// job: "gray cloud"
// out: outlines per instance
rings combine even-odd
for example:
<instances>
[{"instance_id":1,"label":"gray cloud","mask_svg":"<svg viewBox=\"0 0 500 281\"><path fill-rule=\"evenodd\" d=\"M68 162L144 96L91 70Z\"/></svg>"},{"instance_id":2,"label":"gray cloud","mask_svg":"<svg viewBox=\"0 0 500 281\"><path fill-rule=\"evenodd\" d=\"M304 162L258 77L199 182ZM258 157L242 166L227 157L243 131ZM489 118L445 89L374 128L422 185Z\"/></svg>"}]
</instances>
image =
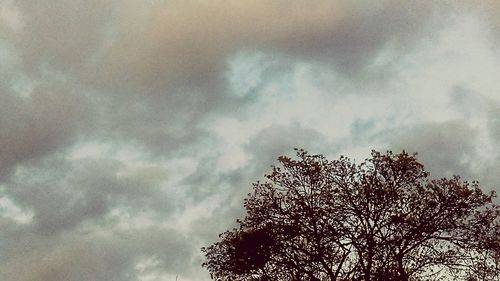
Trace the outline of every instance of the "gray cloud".
<instances>
[{"instance_id":1,"label":"gray cloud","mask_svg":"<svg viewBox=\"0 0 500 281\"><path fill-rule=\"evenodd\" d=\"M49 4L36 1L25 0L14 2L18 6L23 24L23 28L17 33L13 34L13 41L22 55L22 70L37 77L43 76L50 72L66 75L77 72L86 66L99 51L105 39L109 23L112 19L113 10L112 1L100 1L96 0L84 1L63 1L59 0L53 1Z\"/></svg>"},{"instance_id":2,"label":"gray cloud","mask_svg":"<svg viewBox=\"0 0 500 281\"><path fill-rule=\"evenodd\" d=\"M471 128L462 120L431 124L421 124L408 128L389 133L388 137L391 144L388 146L395 151L405 150L410 153L418 152L419 158L424 164L427 170L431 172L431 176L438 178L445 176L448 177L455 174L466 177L470 176L469 163L475 156L475 137L477 132Z\"/></svg>"},{"instance_id":3,"label":"gray cloud","mask_svg":"<svg viewBox=\"0 0 500 281\"><path fill-rule=\"evenodd\" d=\"M305 128L296 123L286 126L280 126L274 125L260 131L258 135L254 137L246 147L248 153L251 153L252 163L254 167L256 175L261 176L271 170L270 166L277 163L277 158L282 155L287 155L291 157L295 156L294 148L305 149L312 153L320 153L325 154L335 147L331 147L326 152L324 148L329 146L325 136L320 132L313 129ZM280 141L276 141L278 138Z\"/></svg>"},{"instance_id":4,"label":"gray cloud","mask_svg":"<svg viewBox=\"0 0 500 281\"><path fill-rule=\"evenodd\" d=\"M90 102L77 90L66 85L50 84L37 86L30 97L21 98L6 90L0 95L0 109L2 116L0 120L0 129L2 133L0 137L0 174L7 175L14 166L58 151L70 145L76 139L78 131L86 125L90 118Z\"/></svg>"},{"instance_id":5,"label":"gray cloud","mask_svg":"<svg viewBox=\"0 0 500 281\"><path fill-rule=\"evenodd\" d=\"M424 165L427 171L431 172L431 178L451 177L453 175L459 175L465 180L472 181L474 180L479 181L483 189L487 191L492 190L499 190L498 183L500 179L496 171L500 162L500 153L495 144L498 143L498 138L494 135L495 130L491 131L490 139L486 141L492 141L495 149L489 159L485 159L480 151L482 143L480 139L484 137L478 128L471 127L468 123L463 120L456 120L439 123L428 123L420 124L407 128L396 131L390 131L385 135L384 140L388 142L387 148L397 152L404 150L410 153L417 152L418 158ZM498 118L499 112L494 113L488 113L492 121Z\"/></svg>"},{"instance_id":6,"label":"gray cloud","mask_svg":"<svg viewBox=\"0 0 500 281\"><path fill-rule=\"evenodd\" d=\"M183 180L183 184L192 188L189 193L194 198L201 200L212 194L222 192L228 194L235 194L235 196L229 196L229 200L237 200L239 205L242 198L247 192L250 187L252 182L263 178L266 173L270 172L271 166L277 164L277 158L282 155L295 156L294 148L300 148L311 149L311 153L329 153L333 147L325 150L329 143L325 141L326 137L323 134L312 129L301 127L298 123L294 123L288 126L282 126L274 125L263 129L246 144L244 148L249 158L242 167L225 171L217 171L217 162L219 155L211 155L200 160L196 170L190 175Z\"/></svg>"},{"instance_id":7,"label":"gray cloud","mask_svg":"<svg viewBox=\"0 0 500 281\"><path fill-rule=\"evenodd\" d=\"M465 13L473 13L477 16L475 17L484 24L490 34L497 39L496 46L500 41L500 31L499 33L500 21L498 15L500 11L500 2L493 0L486 0L478 2L476 1L464 0L460 2L461 6L459 6L460 10Z\"/></svg>"},{"instance_id":8,"label":"gray cloud","mask_svg":"<svg viewBox=\"0 0 500 281\"><path fill-rule=\"evenodd\" d=\"M368 2L320 1L313 5L306 1L285 2L257 1L244 1L228 4L222 1L194 4L182 1L137 3L133 1L121 1L119 5L110 1L80 1L69 3L57 0L50 5L25 0L19 4L25 22L23 31L16 36L26 73L36 71L43 76L46 70L86 82L88 88L96 88L105 100L107 116L101 127L114 138L128 138L162 150L178 149L180 145L207 134L197 126L210 113L241 105L226 93L224 73L228 57L243 49L254 50L287 55L291 58L326 62L334 65L339 72L350 76L367 71L378 76L389 69L388 64L373 69L373 62L387 46L397 53L405 53L435 23L438 5L420 2L401 3L387 0L377 3Z\"/></svg>"},{"instance_id":9,"label":"gray cloud","mask_svg":"<svg viewBox=\"0 0 500 281\"><path fill-rule=\"evenodd\" d=\"M489 101L490 103L490 107L487 113L488 121L488 127L490 131L490 136L493 143L496 147L500 147L500 104L499 102Z\"/></svg>"},{"instance_id":10,"label":"gray cloud","mask_svg":"<svg viewBox=\"0 0 500 281\"><path fill-rule=\"evenodd\" d=\"M12 244L2 247L3 256L0 271L3 280L10 281L29 281L40 280L44 281L89 280L137 280L141 269L136 267L142 261L152 260L150 267L142 270L164 272L174 274L184 274L190 265L190 259L193 249L187 239L176 231L157 227L152 228L108 231L102 233L74 234L55 238L39 237L27 232L17 233L17 239L9 239Z\"/></svg>"},{"instance_id":11,"label":"gray cloud","mask_svg":"<svg viewBox=\"0 0 500 281\"><path fill-rule=\"evenodd\" d=\"M154 12L128 14L126 8L125 15L134 17L135 25L119 26L115 40L103 54L99 64L91 67L99 70L91 81L100 81L114 88L121 87L144 92L154 91L167 94L166 88L189 87L206 86L219 81L226 57L241 49L255 49L270 52L284 53L308 59L317 59L334 62L340 71L351 73L370 65L382 49L390 44L401 52L407 52L409 47L434 23L438 12L434 10L438 5L421 2L407 2L383 1L378 3L366 2L353 3L341 1L319 1L312 4L306 1L283 2L259 1L244 1L228 4L222 1L217 1L195 5L180 0L167 3L158 4Z\"/></svg>"},{"instance_id":12,"label":"gray cloud","mask_svg":"<svg viewBox=\"0 0 500 281\"><path fill-rule=\"evenodd\" d=\"M127 163L104 159L94 160L86 159L67 161L51 157L42 161L39 166L27 167L17 172L3 191L1 196L9 198L24 211L30 212L34 215L30 223L20 224L7 217L0 219L1 230L0 239L9 243L0 243L1 256L0 277L4 280L14 281L43 280L138 280L140 274L150 273L155 274L166 273L187 276L191 274L189 269L193 267L191 257L197 253L196 243L189 242L185 236L176 230L159 226L172 219L171 215L176 210L182 211L186 206L178 205L169 194L162 191L164 181L168 178L168 171L161 167L127 168ZM141 226L141 215L145 215L153 221ZM146 264L147 268L140 268L141 262ZM114 210L120 211L117 215L112 215Z\"/></svg>"},{"instance_id":13,"label":"gray cloud","mask_svg":"<svg viewBox=\"0 0 500 281\"><path fill-rule=\"evenodd\" d=\"M451 14L467 11L467 0L460 4L424 1L287 1L132 1L40 1L0 1L0 59L8 58L0 69L0 195L24 212L33 214L31 222L18 222L0 200L0 279L8 281L51 280L138 280L141 269L136 267L141 261L151 267L141 270L154 276L167 273L197 280L208 277L199 273L199 247L216 238L216 234L230 227L243 212L241 202L255 180L262 178L279 155L293 155L293 147L304 148L313 153L337 155L346 150L383 143L393 150L418 151L422 160L435 176L458 173L470 178L477 176L491 183L500 180L494 176L500 157L495 158L478 173L473 166L482 159L477 150L479 130L468 122L479 111L486 109L488 131L492 144L500 144L500 127L498 103L471 103L481 93L458 89L449 97L458 104L450 104L461 118L447 122L410 122L411 126L383 128L371 114L350 120L352 114L332 112L321 120L351 127L351 136L338 139L309 127L299 119L289 125L277 125L272 115L276 105L265 96L290 88L308 91L327 91L298 84L307 78L297 79L296 65L313 65L335 77L328 86L335 87L334 94L316 95L330 104L351 104L343 91L364 93L367 82L378 85L398 82L398 71L413 65L399 65L401 58L426 49L421 47L433 40ZM249 126L249 138L237 144L247 158L236 168L218 169L225 148L217 143L223 139L210 127L221 118L235 119ZM263 54L261 80L256 82L242 95L234 94L228 76L231 60L241 53ZM117 150L124 147L140 155L139 159L95 152L87 157L73 157L72 151L89 143L106 144ZM470 10L495 31L497 5L495 1L485 1L490 6ZM180 159L188 159L194 169L165 167ZM313 102L307 106L293 105L303 115L316 115ZM260 119L256 105L263 105L269 120ZM277 90L274 84L287 84ZM394 97L380 94L381 99ZM136 160L146 165L133 165Z\"/></svg>"},{"instance_id":14,"label":"gray cloud","mask_svg":"<svg viewBox=\"0 0 500 281\"><path fill-rule=\"evenodd\" d=\"M173 203L172 198L162 192L161 187L168 174L166 170L152 167L123 174L125 163L111 160L82 160L70 162L56 159L49 159L42 162L39 167L27 168L18 173L4 192L11 199L20 206L33 212L33 230L42 235L56 235L64 231L72 231L86 223L101 224L110 222L106 217L112 209L119 208L122 212L134 215L152 211L160 217L153 218L163 222L176 207Z\"/></svg>"},{"instance_id":15,"label":"gray cloud","mask_svg":"<svg viewBox=\"0 0 500 281\"><path fill-rule=\"evenodd\" d=\"M488 189L499 190L498 182L500 181L500 176L496 172L497 168L500 163L500 150L498 149L500 142L500 102L463 87L457 86L452 91L452 105L461 115L470 120L477 119L480 123L479 128L471 132L474 138L473 147L469 146L467 149L470 156L475 153L484 155L477 155L474 164L480 167L463 172L470 177L481 181ZM487 154L487 159L483 159L485 155L483 154ZM462 139L455 142L461 142Z\"/></svg>"},{"instance_id":16,"label":"gray cloud","mask_svg":"<svg viewBox=\"0 0 500 281\"><path fill-rule=\"evenodd\" d=\"M198 201L216 194L223 194L224 202L217 207L210 218L201 218L193 222L191 226L193 237L198 237L205 241L211 241L218 234L233 224L236 218L242 217L243 213L242 202L247 193L251 191L252 183L265 180L264 175L271 172L271 165L278 165L277 158L282 155L295 156L294 148L300 148L311 149L310 153L327 153L336 148L325 141L325 136L315 130L302 127L295 123L288 126L273 126L265 128L252 138L245 147L245 151L249 154L250 159L241 167L235 170L215 173L216 159L211 158L203 159L195 172L185 179L184 183L193 189L188 193ZM206 229L206 224L214 226Z\"/></svg>"}]
</instances>

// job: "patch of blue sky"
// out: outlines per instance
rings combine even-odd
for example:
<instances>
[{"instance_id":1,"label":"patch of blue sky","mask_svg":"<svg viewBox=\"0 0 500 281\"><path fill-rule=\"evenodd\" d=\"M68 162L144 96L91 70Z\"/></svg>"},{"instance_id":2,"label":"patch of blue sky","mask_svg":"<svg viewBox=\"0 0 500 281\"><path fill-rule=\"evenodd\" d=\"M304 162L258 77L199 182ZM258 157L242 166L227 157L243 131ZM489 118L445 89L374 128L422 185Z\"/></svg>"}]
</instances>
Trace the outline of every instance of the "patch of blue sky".
<instances>
[{"instance_id":1,"label":"patch of blue sky","mask_svg":"<svg viewBox=\"0 0 500 281\"><path fill-rule=\"evenodd\" d=\"M263 80L263 73L269 65L269 61L266 61L264 54L260 53L240 52L228 60L228 69L226 74L233 94L240 97L245 96L253 91L261 85Z\"/></svg>"},{"instance_id":2,"label":"patch of blue sky","mask_svg":"<svg viewBox=\"0 0 500 281\"><path fill-rule=\"evenodd\" d=\"M251 95L255 95L262 92L263 88L271 82L275 82L281 78L283 74L287 73L290 69L286 62L282 58L261 52L240 51L228 60L226 74L230 87L231 93L238 97L245 97Z\"/></svg>"}]
</instances>

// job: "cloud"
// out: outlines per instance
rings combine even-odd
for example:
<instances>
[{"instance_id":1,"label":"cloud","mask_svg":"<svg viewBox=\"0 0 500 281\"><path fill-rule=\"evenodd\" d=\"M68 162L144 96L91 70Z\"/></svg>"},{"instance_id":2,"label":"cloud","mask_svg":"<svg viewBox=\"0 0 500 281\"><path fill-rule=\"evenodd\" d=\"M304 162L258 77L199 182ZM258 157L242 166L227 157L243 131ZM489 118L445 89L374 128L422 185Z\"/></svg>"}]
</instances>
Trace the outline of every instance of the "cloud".
<instances>
[{"instance_id":1,"label":"cloud","mask_svg":"<svg viewBox=\"0 0 500 281\"><path fill-rule=\"evenodd\" d=\"M24 29L12 37L20 60L20 67L32 79L51 79L54 74L79 83L88 92L93 92L107 116L98 123L100 138L129 139L157 151L178 150L186 144L205 138L208 133L199 125L208 116L225 112L226 107L242 107L248 100L237 99L229 93L225 73L230 58L242 50L256 50L296 61L302 60L326 63L347 77L375 75L388 71L389 65L374 66L386 48L391 49L390 56L406 53L435 24L438 5L420 2L402 3L390 0L379 2L318 1L313 4L307 1L245 1L230 3L219 1L152 1L148 2L124 1L78 1L74 2L56 1L49 5L33 1L21 1L16 7L23 19Z\"/></svg>"},{"instance_id":2,"label":"cloud","mask_svg":"<svg viewBox=\"0 0 500 281\"><path fill-rule=\"evenodd\" d=\"M225 66L225 58L241 48L253 48L257 44L276 41L283 37L294 37L293 33L305 28L308 31L330 26L330 21L337 19L334 2L321 1L316 5L309 5L303 1L293 3L262 1L242 1L231 3L220 1L188 3L183 0L157 4L151 12L135 13L136 6L130 4L122 16L132 18L133 25L120 25L114 42L104 54L96 68L103 71L97 73L102 79L96 79L114 86L124 86L134 90L138 87L158 92L167 88L174 89L178 87L195 88L201 86L207 86L221 78L221 73Z\"/></svg>"},{"instance_id":3,"label":"cloud","mask_svg":"<svg viewBox=\"0 0 500 281\"><path fill-rule=\"evenodd\" d=\"M485 25L492 36L497 38L497 40L500 39L500 32L498 31L500 26L500 19L498 18L498 14L500 11L500 2L493 0L486 0L481 2L464 0L459 2L463 5L459 6L464 13L468 14L472 11L478 19L482 21ZM466 10L467 12L463 11Z\"/></svg>"},{"instance_id":4,"label":"cloud","mask_svg":"<svg viewBox=\"0 0 500 281\"><path fill-rule=\"evenodd\" d=\"M12 39L16 47L21 54L23 71L34 77L46 76L48 72L66 75L76 72L90 62L101 47L106 35L108 23L112 14L112 1L100 1L96 0L84 1L69 1L56 0L49 4L36 1L25 0L27 1L16 1L17 10L23 19L23 27L20 32L14 35Z\"/></svg>"},{"instance_id":5,"label":"cloud","mask_svg":"<svg viewBox=\"0 0 500 281\"><path fill-rule=\"evenodd\" d=\"M67 161L56 159L47 159L39 166L21 169L11 181L10 186L2 192L20 206L33 212L33 218L32 225L35 231L41 235L57 235L63 232L70 232L86 224L92 225L113 222L112 212L117 210L119 215L132 217L153 214L150 219L154 221L165 221L177 206L162 189L164 184L167 179L168 171L163 167L152 164L142 167L110 159Z\"/></svg>"},{"instance_id":6,"label":"cloud","mask_svg":"<svg viewBox=\"0 0 500 281\"><path fill-rule=\"evenodd\" d=\"M30 233L16 233L19 239L10 239L11 244L3 248L4 255L0 269L0 276L7 281L32 281L37 280L46 281L119 280L137 280L144 271L161 272L168 272L180 274L185 273L190 264L189 260L193 250L188 240L176 231L157 227L139 229L106 231L102 233L82 233L50 238L34 236ZM144 264L148 260L153 262Z\"/></svg>"},{"instance_id":7,"label":"cloud","mask_svg":"<svg viewBox=\"0 0 500 281\"><path fill-rule=\"evenodd\" d=\"M0 167L0 279L10 281L47 280L176 280L208 280L206 272L200 268L200 247L216 239L216 234L232 226L236 217L244 216L241 202L255 180L261 179L279 155L293 156L294 146L335 158L340 154L360 160L373 148L415 151L434 176L457 173L471 179L478 178L490 187L499 180L496 170L500 161L500 126L498 104L498 54L496 50L497 2L447 1L289 1L248 0L234 1L142 1L130 0L50 1L0 1Z\"/></svg>"},{"instance_id":8,"label":"cloud","mask_svg":"<svg viewBox=\"0 0 500 281\"><path fill-rule=\"evenodd\" d=\"M118 6L111 1L80 1L69 3L58 1L49 6L39 2L25 1L20 3L18 9L25 20L25 29L13 39L21 54L23 69L34 78L54 73L84 82L88 89L96 89L107 107L105 111L114 113L102 124L114 138L130 138L161 149L191 140L206 134L196 126L209 113L219 111L228 106L241 106L226 93L224 72L229 58L242 49L256 50L284 55L295 58L332 63L341 73L354 74L372 64L387 44L406 50L433 21L432 5L417 2L401 5L388 1L358 4L340 1L319 1L313 5L306 1L285 2L261 1L241 1L234 3L219 1L193 3L180 1L138 3L134 1L122 1Z\"/></svg>"},{"instance_id":9,"label":"cloud","mask_svg":"<svg viewBox=\"0 0 500 281\"><path fill-rule=\"evenodd\" d=\"M405 150L410 153L418 152L419 158L425 165L427 170L431 172L433 177L439 178L444 176L448 177L455 174L463 175L468 169L467 165L475 156L475 137L477 132L462 121L459 120L434 124L421 124L405 129L400 130L389 135L389 139L393 139L389 147L395 151Z\"/></svg>"},{"instance_id":10,"label":"cloud","mask_svg":"<svg viewBox=\"0 0 500 281\"><path fill-rule=\"evenodd\" d=\"M0 4L0 19L5 25L5 26L10 30L8 31L3 30L3 32L17 32L21 30L24 26L23 20L21 15L20 15L19 11L15 5L13 5L12 1L5 1L1 3Z\"/></svg>"},{"instance_id":11,"label":"cloud","mask_svg":"<svg viewBox=\"0 0 500 281\"><path fill-rule=\"evenodd\" d=\"M406 52L436 20L435 5L422 2L407 2L383 1L375 4L371 2L317 1L313 4L307 1L244 1L230 3L219 1L200 1L190 2L180 1L158 2L149 12L133 3L126 4L119 16L120 20L126 17L131 24L117 25L112 42L102 53L97 65L92 65L91 81L97 82L114 90L133 91L145 95L151 92L161 95L177 95L175 89L206 89L221 82L221 73L224 69L227 57L242 49L259 50L270 53L287 54L295 58L319 60L334 63L339 71L351 74L372 64L384 47L390 45L400 52Z\"/></svg>"},{"instance_id":12,"label":"cloud","mask_svg":"<svg viewBox=\"0 0 500 281\"><path fill-rule=\"evenodd\" d=\"M67 85L49 84L36 87L30 97L22 98L5 89L0 96L0 110L2 114L0 121L0 129L2 133L0 137L0 173L5 177L15 166L61 150L71 144L75 139L80 129L84 128L90 119L90 102L76 90Z\"/></svg>"},{"instance_id":13,"label":"cloud","mask_svg":"<svg viewBox=\"0 0 500 281\"><path fill-rule=\"evenodd\" d=\"M248 143L241 147L246 155L246 159L241 165L233 169L217 169L217 163L224 156L218 155L213 155L201 160L197 168L190 176L186 177L183 183L190 189L188 193L191 197L203 210L189 223L190 235L199 239L203 242L212 241L217 235L233 224L236 219L244 215L241 205L246 194L251 191L252 183L258 180L265 180L264 175L271 172L271 165L278 165L277 158L282 155L295 156L294 147L312 149L311 153L327 153L338 148L327 143L325 136L315 130L302 127L296 123L286 126L275 125L259 130L257 134L249 139ZM206 225L213 225L209 228L203 227Z\"/></svg>"},{"instance_id":14,"label":"cloud","mask_svg":"<svg viewBox=\"0 0 500 281\"><path fill-rule=\"evenodd\" d=\"M3 280L14 281L43 280L139 280L143 274L157 275L172 274L190 275L193 266L192 255L198 255L197 241L191 241L175 227L175 219L171 216L186 209L179 200L172 197L164 183L169 181L169 172L164 165L144 164L106 159L89 159L63 160L57 157L48 157L38 165L27 166L18 170L1 193L3 197L10 198L22 211L31 213L31 219L20 225L13 218L3 217L0 221L3 229L0 240L9 242L0 245L3 255L1 259L0 274Z\"/></svg>"}]
</instances>

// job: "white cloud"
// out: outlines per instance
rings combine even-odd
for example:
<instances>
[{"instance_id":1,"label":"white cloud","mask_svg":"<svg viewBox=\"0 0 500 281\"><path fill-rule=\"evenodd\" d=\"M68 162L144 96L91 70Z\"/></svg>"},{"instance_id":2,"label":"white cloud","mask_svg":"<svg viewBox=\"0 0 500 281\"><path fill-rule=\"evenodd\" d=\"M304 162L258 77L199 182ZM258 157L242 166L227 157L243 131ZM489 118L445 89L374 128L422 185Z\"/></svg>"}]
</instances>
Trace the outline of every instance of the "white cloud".
<instances>
[{"instance_id":1,"label":"white cloud","mask_svg":"<svg viewBox=\"0 0 500 281\"><path fill-rule=\"evenodd\" d=\"M28 224L32 222L33 218L33 214L32 212L23 210L8 198L7 197L4 197L0 198L0 212L4 218L10 219L19 224Z\"/></svg>"}]
</instances>

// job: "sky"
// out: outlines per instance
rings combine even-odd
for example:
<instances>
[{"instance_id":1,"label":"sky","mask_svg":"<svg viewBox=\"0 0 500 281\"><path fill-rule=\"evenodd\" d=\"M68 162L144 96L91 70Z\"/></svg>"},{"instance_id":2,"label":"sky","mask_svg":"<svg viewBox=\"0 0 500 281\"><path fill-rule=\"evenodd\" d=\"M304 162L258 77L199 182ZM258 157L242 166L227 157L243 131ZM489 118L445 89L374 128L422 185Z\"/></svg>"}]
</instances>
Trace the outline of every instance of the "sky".
<instances>
[{"instance_id":1,"label":"sky","mask_svg":"<svg viewBox=\"0 0 500 281\"><path fill-rule=\"evenodd\" d=\"M0 280L9 281L184 281L210 280L207 272L199 265L204 261L200 248L218 240L218 234L235 226L235 219L244 217L243 200L251 190L251 183L262 179L280 155L294 156L294 147L335 159L344 154L358 163L369 157L371 149L415 152L433 178L461 175L464 180L478 180L485 191L500 190L500 1L492 0L399 1L395 0L204 0L0 0Z\"/></svg>"}]
</instances>

